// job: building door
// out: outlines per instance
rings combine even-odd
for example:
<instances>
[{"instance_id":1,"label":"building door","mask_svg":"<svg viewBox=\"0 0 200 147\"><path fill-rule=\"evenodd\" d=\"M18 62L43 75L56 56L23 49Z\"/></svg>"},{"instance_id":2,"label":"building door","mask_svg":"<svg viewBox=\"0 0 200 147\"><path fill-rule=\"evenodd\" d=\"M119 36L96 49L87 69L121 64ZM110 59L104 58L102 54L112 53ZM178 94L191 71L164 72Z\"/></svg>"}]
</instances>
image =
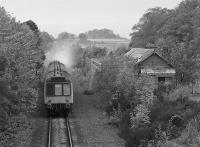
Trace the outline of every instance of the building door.
<instances>
[{"instance_id":1,"label":"building door","mask_svg":"<svg viewBox=\"0 0 200 147\"><path fill-rule=\"evenodd\" d=\"M158 77L158 82L160 82L164 83L165 81L165 77Z\"/></svg>"}]
</instances>

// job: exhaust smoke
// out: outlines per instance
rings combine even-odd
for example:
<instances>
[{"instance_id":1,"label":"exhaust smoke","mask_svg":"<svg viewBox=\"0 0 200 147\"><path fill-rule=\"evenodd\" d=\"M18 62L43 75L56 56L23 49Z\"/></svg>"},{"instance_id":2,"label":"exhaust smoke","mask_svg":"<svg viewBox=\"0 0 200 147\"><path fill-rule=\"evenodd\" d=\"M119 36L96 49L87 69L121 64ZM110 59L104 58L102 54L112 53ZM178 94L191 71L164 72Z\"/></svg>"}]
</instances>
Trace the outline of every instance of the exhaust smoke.
<instances>
[{"instance_id":1,"label":"exhaust smoke","mask_svg":"<svg viewBox=\"0 0 200 147\"><path fill-rule=\"evenodd\" d=\"M73 66L74 62L74 53L72 49L73 42L61 41L57 41L53 42L52 48L46 53L46 57L45 66L46 66L51 62L55 60L56 60L62 63L69 69Z\"/></svg>"}]
</instances>

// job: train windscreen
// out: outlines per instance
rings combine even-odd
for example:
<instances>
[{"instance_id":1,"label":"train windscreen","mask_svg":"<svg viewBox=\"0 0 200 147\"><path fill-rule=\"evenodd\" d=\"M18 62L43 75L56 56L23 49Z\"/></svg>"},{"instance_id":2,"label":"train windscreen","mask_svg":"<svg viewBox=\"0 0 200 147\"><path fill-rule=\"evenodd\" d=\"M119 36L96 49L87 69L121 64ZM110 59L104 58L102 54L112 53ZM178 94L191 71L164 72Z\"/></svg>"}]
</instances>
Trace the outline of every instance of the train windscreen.
<instances>
[{"instance_id":1,"label":"train windscreen","mask_svg":"<svg viewBox=\"0 0 200 147\"><path fill-rule=\"evenodd\" d=\"M62 84L55 84L55 96L59 96L63 95L62 92Z\"/></svg>"},{"instance_id":2,"label":"train windscreen","mask_svg":"<svg viewBox=\"0 0 200 147\"><path fill-rule=\"evenodd\" d=\"M70 83L47 83L46 88L46 95L49 96L70 96L71 94L71 88Z\"/></svg>"},{"instance_id":3,"label":"train windscreen","mask_svg":"<svg viewBox=\"0 0 200 147\"><path fill-rule=\"evenodd\" d=\"M63 95L70 95L71 91L70 93L70 84L63 84Z\"/></svg>"}]
</instances>

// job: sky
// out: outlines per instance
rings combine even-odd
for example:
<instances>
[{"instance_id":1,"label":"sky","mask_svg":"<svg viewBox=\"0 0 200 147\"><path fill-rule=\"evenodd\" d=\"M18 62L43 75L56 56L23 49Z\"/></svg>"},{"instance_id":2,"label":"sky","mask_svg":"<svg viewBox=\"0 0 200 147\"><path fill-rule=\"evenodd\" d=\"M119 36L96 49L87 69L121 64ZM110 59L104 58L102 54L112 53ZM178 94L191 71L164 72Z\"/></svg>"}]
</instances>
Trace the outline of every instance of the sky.
<instances>
[{"instance_id":1,"label":"sky","mask_svg":"<svg viewBox=\"0 0 200 147\"><path fill-rule=\"evenodd\" d=\"M67 32L77 34L89 31L87 30L108 28L114 31L114 33L118 34L123 37L130 38L131 29L133 25L137 23L144 13L150 8L159 7L172 9L178 6L178 4L183 0L0 0L0 6L2 6L14 17L21 22L29 20L33 20L38 26L41 31L45 31L56 37L59 33L63 32Z\"/></svg>"}]
</instances>

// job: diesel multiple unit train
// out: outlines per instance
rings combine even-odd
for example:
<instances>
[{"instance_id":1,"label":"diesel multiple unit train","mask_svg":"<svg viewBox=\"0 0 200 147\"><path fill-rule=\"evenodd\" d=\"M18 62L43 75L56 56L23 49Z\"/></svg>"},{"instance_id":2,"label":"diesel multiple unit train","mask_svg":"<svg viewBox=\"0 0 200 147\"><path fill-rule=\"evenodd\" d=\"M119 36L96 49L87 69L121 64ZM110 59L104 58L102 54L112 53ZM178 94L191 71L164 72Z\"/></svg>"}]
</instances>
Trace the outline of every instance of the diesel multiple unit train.
<instances>
[{"instance_id":1,"label":"diesel multiple unit train","mask_svg":"<svg viewBox=\"0 0 200 147\"><path fill-rule=\"evenodd\" d=\"M44 102L48 110L59 110L57 111L64 110L71 111L73 102L73 87L70 75L67 71L65 65L58 61L52 61L54 62L50 62L47 68L45 76L44 89Z\"/></svg>"}]
</instances>

